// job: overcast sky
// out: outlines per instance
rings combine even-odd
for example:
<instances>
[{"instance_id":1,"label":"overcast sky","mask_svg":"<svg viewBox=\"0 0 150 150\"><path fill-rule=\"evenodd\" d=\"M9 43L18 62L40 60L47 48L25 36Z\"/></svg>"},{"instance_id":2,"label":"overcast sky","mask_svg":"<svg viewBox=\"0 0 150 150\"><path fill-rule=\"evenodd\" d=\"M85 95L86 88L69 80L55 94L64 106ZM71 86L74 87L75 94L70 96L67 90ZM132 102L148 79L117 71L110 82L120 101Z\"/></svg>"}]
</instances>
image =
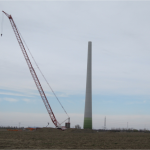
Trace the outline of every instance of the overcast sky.
<instances>
[{"instance_id":1,"label":"overcast sky","mask_svg":"<svg viewBox=\"0 0 150 150\"><path fill-rule=\"evenodd\" d=\"M93 128L102 128L104 123L104 118L106 115L108 128L115 127L125 127L129 121L129 127L138 128L146 128L150 129L150 69L149 65L150 61L150 1L19 1L0 1L0 11L4 11L12 16L17 26L35 59L45 76L62 103L68 113L71 117L71 125L80 124L83 128L83 123L85 96L86 78L88 41L92 41L92 71L93 113ZM47 113L44 105L39 95L24 58L8 18L0 13L0 29L3 35L0 39L0 125L18 125L18 122L22 122L22 126L46 126L48 121L54 127ZM59 122L61 122L67 118L56 99L53 96L49 88L34 64L33 60L31 60L47 96L50 104ZM26 116L26 120L22 119L22 116Z\"/></svg>"}]
</instances>

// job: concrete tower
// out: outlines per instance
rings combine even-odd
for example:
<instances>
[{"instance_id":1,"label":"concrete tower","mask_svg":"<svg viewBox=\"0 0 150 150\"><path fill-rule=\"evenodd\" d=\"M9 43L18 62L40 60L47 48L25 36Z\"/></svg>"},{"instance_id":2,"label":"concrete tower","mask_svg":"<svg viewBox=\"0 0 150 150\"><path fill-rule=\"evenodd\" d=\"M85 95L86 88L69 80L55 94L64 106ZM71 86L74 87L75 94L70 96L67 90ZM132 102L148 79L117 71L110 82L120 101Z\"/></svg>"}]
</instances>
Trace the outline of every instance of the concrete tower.
<instances>
[{"instance_id":1,"label":"concrete tower","mask_svg":"<svg viewBox=\"0 0 150 150\"><path fill-rule=\"evenodd\" d=\"M92 42L88 42L88 52L87 67L87 71L86 86L86 93L85 104L84 119L84 127L82 128L87 129L92 129Z\"/></svg>"}]
</instances>

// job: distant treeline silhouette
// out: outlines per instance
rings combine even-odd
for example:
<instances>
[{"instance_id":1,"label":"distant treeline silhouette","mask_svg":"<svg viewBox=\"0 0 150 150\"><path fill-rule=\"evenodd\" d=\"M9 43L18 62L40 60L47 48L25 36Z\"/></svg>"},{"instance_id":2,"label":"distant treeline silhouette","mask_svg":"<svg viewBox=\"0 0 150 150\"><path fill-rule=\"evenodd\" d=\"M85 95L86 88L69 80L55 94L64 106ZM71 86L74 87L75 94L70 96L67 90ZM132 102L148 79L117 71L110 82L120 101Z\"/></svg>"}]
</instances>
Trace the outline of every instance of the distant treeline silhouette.
<instances>
[{"instance_id":1,"label":"distant treeline silhouette","mask_svg":"<svg viewBox=\"0 0 150 150\"><path fill-rule=\"evenodd\" d=\"M101 132L105 131L104 132L108 131L115 132L150 132L150 130L146 129L141 129L127 128L129 129L125 128L113 128L109 129L98 129L98 131L103 131Z\"/></svg>"},{"instance_id":2,"label":"distant treeline silhouette","mask_svg":"<svg viewBox=\"0 0 150 150\"><path fill-rule=\"evenodd\" d=\"M11 126L0 126L0 129L24 129L24 127Z\"/></svg>"}]
</instances>

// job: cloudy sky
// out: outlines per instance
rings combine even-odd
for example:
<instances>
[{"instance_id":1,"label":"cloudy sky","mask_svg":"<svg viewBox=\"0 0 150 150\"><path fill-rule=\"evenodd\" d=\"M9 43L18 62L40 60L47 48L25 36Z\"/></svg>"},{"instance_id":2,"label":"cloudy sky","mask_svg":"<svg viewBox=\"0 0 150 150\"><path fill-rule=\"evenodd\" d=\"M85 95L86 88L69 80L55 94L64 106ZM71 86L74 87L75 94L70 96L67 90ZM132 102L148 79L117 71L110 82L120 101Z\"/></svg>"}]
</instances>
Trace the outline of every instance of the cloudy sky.
<instances>
[{"instance_id":1,"label":"cloudy sky","mask_svg":"<svg viewBox=\"0 0 150 150\"><path fill-rule=\"evenodd\" d=\"M92 41L92 66L93 118L93 128L103 128L104 124L104 118L106 115L107 123L107 128L126 128L128 123L130 128L146 128L150 129L150 69L149 65L150 61L150 1L0 1L0 11L4 11L12 16L17 26L35 59L40 68L51 86L56 93L67 112L71 118L71 126L73 127L77 124L83 127L86 79L87 55L87 51L88 41ZM0 126L9 125L17 127L20 121L22 126L46 126L48 121L53 128L54 127L48 115L44 105L39 95L24 58L8 18L2 12L0 15L0 29L3 35L0 39ZM61 107L55 98L32 60L31 60L57 119L60 123L67 118Z\"/></svg>"}]
</instances>

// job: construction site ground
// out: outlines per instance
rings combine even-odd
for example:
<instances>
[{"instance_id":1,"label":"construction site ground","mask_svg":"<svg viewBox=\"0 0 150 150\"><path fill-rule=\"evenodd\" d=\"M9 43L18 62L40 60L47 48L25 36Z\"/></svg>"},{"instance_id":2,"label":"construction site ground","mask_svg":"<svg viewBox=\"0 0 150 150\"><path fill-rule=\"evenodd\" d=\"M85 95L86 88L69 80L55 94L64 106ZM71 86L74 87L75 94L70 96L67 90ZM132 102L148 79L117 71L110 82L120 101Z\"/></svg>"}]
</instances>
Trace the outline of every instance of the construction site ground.
<instances>
[{"instance_id":1,"label":"construction site ground","mask_svg":"<svg viewBox=\"0 0 150 150\"><path fill-rule=\"evenodd\" d=\"M9 131L6 129L0 129L0 149L150 149L150 133L138 132L113 132L109 131L105 132L98 132L93 130L73 129L68 129L64 131L58 130L59 129L47 128L37 130L33 131L26 130L16 131Z\"/></svg>"}]
</instances>

